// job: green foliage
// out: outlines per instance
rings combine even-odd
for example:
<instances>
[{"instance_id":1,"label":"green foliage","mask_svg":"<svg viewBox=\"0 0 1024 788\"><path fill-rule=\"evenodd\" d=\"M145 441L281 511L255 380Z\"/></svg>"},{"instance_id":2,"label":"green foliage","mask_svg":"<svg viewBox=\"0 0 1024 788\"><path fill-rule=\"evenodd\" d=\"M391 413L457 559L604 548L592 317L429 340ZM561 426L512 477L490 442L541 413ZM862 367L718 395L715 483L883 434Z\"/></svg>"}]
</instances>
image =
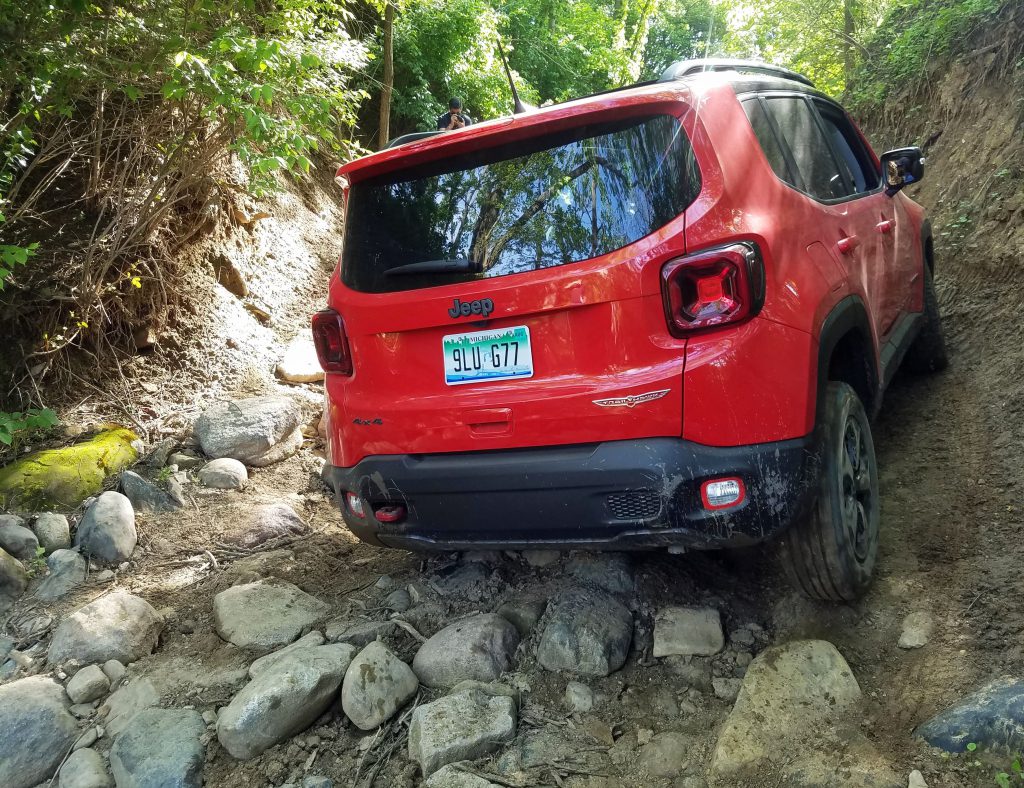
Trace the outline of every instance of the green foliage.
<instances>
[{"instance_id":1,"label":"green foliage","mask_svg":"<svg viewBox=\"0 0 1024 788\"><path fill-rule=\"evenodd\" d=\"M894 0L868 47L871 53L857 77L852 98L855 105L867 107L880 106L892 92L910 91L928 80L928 65L935 59L968 47L971 33L997 16L1002 9L1010 5L1010 0Z\"/></svg>"},{"instance_id":2,"label":"green foliage","mask_svg":"<svg viewBox=\"0 0 1024 788\"><path fill-rule=\"evenodd\" d=\"M21 445L38 433L56 426L58 422L56 415L51 409L30 409L24 412L15 412L11 413L0 411L0 464L16 457Z\"/></svg>"},{"instance_id":3,"label":"green foliage","mask_svg":"<svg viewBox=\"0 0 1024 788\"><path fill-rule=\"evenodd\" d=\"M35 255L39 245L37 241L25 246L20 246L8 244L0 244L0 290L3 290L4 282L10 275L15 267L26 263L31 256ZM5 216L0 212L0 225L6 221Z\"/></svg>"},{"instance_id":4,"label":"green foliage","mask_svg":"<svg viewBox=\"0 0 1024 788\"><path fill-rule=\"evenodd\" d=\"M35 577L43 573L47 566L45 558L45 548L41 546L37 546L33 557L25 563L25 568L29 578Z\"/></svg>"}]
</instances>

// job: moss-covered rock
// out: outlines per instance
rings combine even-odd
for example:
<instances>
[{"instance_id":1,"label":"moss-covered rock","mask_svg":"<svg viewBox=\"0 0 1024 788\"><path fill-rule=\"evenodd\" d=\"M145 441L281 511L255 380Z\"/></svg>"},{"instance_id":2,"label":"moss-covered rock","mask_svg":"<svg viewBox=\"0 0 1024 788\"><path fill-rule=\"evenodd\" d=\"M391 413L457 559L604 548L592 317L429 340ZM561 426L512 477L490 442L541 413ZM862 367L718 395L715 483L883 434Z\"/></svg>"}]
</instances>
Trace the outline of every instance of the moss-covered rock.
<instances>
[{"instance_id":1,"label":"moss-covered rock","mask_svg":"<svg viewBox=\"0 0 1024 788\"><path fill-rule=\"evenodd\" d=\"M58 449L45 450L33 453L0 469L0 506L8 508L39 509L76 506L88 497L101 491L106 477L120 471L134 462L138 455L133 443L139 440L133 432L125 428L113 428L100 433L85 442Z\"/></svg>"}]
</instances>

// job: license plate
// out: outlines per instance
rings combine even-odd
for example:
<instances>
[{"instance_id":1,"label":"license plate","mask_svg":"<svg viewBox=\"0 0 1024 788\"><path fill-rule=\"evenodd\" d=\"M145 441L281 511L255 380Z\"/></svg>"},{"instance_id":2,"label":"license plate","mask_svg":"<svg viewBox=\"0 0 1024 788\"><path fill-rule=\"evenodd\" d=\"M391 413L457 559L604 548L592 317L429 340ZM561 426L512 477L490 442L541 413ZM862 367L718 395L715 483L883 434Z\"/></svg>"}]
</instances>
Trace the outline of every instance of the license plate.
<instances>
[{"instance_id":1,"label":"license plate","mask_svg":"<svg viewBox=\"0 0 1024 788\"><path fill-rule=\"evenodd\" d=\"M533 364L529 330L527 326L517 326L509 328L443 336L443 351L446 384L453 385L533 377Z\"/></svg>"}]
</instances>

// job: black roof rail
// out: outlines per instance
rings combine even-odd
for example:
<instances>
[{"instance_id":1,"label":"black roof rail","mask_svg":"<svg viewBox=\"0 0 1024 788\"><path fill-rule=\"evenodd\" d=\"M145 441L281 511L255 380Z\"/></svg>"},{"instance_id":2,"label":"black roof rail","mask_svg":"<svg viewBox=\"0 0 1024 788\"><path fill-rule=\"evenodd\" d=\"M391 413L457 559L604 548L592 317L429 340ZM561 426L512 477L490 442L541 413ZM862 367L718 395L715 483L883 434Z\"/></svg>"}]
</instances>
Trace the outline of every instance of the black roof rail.
<instances>
[{"instance_id":1,"label":"black roof rail","mask_svg":"<svg viewBox=\"0 0 1024 788\"><path fill-rule=\"evenodd\" d=\"M741 73L754 74L778 77L799 82L814 88L814 83L808 78L796 72L786 68L766 63L739 59L710 58L679 61L668 67L659 78L657 82L671 82L704 72L736 71Z\"/></svg>"},{"instance_id":2,"label":"black roof rail","mask_svg":"<svg viewBox=\"0 0 1024 788\"><path fill-rule=\"evenodd\" d=\"M442 133L442 130L426 131L409 133L390 140L384 148L387 149L418 140L428 138L436 135Z\"/></svg>"}]
</instances>

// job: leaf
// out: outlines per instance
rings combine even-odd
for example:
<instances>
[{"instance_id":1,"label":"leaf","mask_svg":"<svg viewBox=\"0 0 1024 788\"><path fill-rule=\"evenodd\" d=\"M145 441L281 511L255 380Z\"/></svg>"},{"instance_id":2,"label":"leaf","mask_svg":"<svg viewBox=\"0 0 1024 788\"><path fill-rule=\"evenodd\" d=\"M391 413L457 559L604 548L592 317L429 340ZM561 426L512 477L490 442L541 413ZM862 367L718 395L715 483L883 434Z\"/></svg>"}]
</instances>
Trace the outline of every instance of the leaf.
<instances>
[{"instance_id":1,"label":"leaf","mask_svg":"<svg viewBox=\"0 0 1024 788\"><path fill-rule=\"evenodd\" d=\"M273 99L273 88L270 84L266 84L262 86L262 99L266 104L271 104Z\"/></svg>"},{"instance_id":2,"label":"leaf","mask_svg":"<svg viewBox=\"0 0 1024 788\"><path fill-rule=\"evenodd\" d=\"M174 57L174 65L179 68L188 57L188 53L185 51L179 51Z\"/></svg>"},{"instance_id":3,"label":"leaf","mask_svg":"<svg viewBox=\"0 0 1024 788\"><path fill-rule=\"evenodd\" d=\"M141 289L142 285L140 277L136 276L131 278L131 285L137 289Z\"/></svg>"},{"instance_id":4,"label":"leaf","mask_svg":"<svg viewBox=\"0 0 1024 788\"><path fill-rule=\"evenodd\" d=\"M979 748L976 742L971 742L966 745L966 750L969 752L974 752Z\"/></svg>"}]
</instances>

